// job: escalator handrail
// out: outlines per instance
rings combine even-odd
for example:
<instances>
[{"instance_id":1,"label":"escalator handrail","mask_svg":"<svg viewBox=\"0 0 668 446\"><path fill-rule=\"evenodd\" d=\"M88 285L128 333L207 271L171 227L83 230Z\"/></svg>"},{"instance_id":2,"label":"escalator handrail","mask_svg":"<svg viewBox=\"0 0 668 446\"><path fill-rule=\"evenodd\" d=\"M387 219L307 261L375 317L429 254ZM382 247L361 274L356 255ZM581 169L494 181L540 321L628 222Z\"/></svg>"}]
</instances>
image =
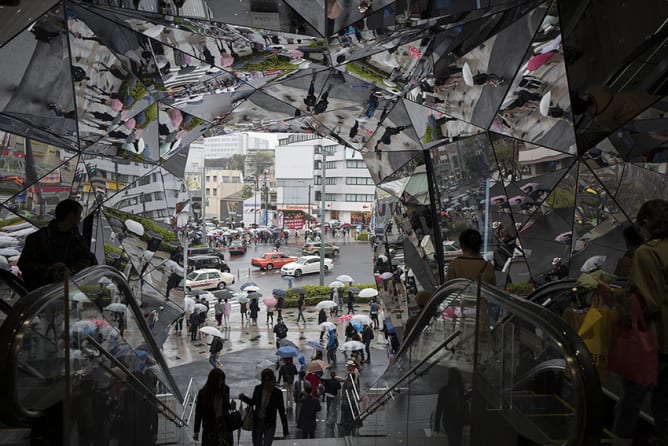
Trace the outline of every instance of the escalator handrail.
<instances>
[{"instance_id":1,"label":"escalator handrail","mask_svg":"<svg viewBox=\"0 0 668 446\"><path fill-rule=\"evenodd\" d=\"M125 365L109 352L93 338L89 335L86 335L86 339L90 344L124 373L127 379L131 379L135 385L137 385L143 395L150 398L153 405L166 415L169 420L175 423L178 427L182 427L185 425L183 420L175 412L156 397L154 393L131 372Z\"/></svg>"},{"instance_id":2,"label":"escalator handrail","mask_svg":"<svg viewBox=\"0 0 668 446\"><path fill-rule=\"evenodd\" d=\"M578 289L577 280L567 279L561 279L563 280L554 281L543 284L530 293L530 294L524 298L541 306L548 296L556 292Z\"/></svg>"},{"instance_id":3,"label":"escalator handrail","mask_svg":"<svg viewBox=\"0 0 668 446\"><path fill-rule=\"evenodd\" d=\"M63 283L54 283L42 287L29 293L23 298L19 300L0 328L0 358L5 358L0 364L0 395L3 401L7 401L11 404L0 405L0 412L4 417L13 421L23 422L27 419L36 417L40 415L21 406L18 401L16 369L18 362L18 355L21 345L21 332L37 314L43 308L50 302L63 298ZM89 281L99 277L113 278L120 292L129 297L127 304L132 311L138 326L145 340L149 344L155 360L161 367L177 398L182 404L182 397L179 389L161 353L124 276L117 269L104 265L97 265L85 269L70 278L74 283Z\"/></svg>"},{"instance_id":4,"label":"escalator handrail","mask_svg":"<svg viewBox=\"0 0 668 446\"><path fill-rule=\"evenodd\" d=\"M13 291L21 297L25 296L28 292L24 285L22 280L10 272L5 270L0 270L0 280L10 287ZM11 311L13 307L6 302L2 299L0 299L0 311L8 315Z\"/></svg>"},{"instance_id":5,"label":"escalator handrail","mask_svg":"<svg viewBox=\"0 0 668 446\"><path fill-rule=\"evenodd\" d=\"M564 320L544 307L524 299L513 296L497 288L482 282L481 287L481 296L492 304L497 304L522 320L529 321L557 341L567 360L573 361L578 371L572 378L575 383L575 388L578 393L576 400L576 412L581 415L576 419L575 444L593 444L599 440L603 425L602 416L602 397L600 380L590 354L582 340ZM410 347L433 318L436 308L453 292L462 291L476 283L465 279L455 279L444 284L435 291L427 303L402 344L394 359L395 362L410 351Z\"/></svg>"}]
</instances>

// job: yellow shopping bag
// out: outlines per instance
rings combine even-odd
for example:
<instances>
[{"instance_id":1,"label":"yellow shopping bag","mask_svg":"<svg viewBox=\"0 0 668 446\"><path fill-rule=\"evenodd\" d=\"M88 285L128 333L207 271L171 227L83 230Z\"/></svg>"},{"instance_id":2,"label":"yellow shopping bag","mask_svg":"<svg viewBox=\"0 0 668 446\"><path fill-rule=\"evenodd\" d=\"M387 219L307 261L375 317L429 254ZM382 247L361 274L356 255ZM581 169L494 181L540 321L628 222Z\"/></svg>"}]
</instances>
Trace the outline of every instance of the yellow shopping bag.
<instances>
[{"instance_id":1,"label":"yellow shopping bag","mask_svg":"<svg viewBox=\"0 0 668 446\"><path fill-rule=\"evenodd\" d=\"M578 331L578 335L582 338L589 351L596 366L602 383L606 383L608 376L608 356L612 338L612 330L617 320L618 315L616 310L610 309L604 305L600 295L595 295L591 307L588 311Z\"/></svg>"}]
</instances>

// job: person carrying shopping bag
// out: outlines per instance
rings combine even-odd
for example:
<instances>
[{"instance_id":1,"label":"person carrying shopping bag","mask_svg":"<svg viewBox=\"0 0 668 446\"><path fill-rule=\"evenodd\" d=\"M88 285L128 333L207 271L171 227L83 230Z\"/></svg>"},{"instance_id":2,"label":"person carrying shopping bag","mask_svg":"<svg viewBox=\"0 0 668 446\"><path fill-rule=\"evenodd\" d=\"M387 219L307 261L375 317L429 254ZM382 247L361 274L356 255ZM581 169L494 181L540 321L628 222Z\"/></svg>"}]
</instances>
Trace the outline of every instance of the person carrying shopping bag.
<instances>
[{"instance_id":1,"label":"person carrying shopping bag","mask_svg":"<svg viewBox=\"0 0 668 446\"><path fill-rule=\"evenodd\" d=\"M276 419L277 413L280 417L283 429L283 436L287 437L289 432L286 413L281 390L276 387L276 379L272 369L267 368L261 371L261 384L255 386L251 399L243 393L239 395L239 399L251 406L253 411L252 420L252 434L253 446L269 446L272 444L276 429Z\"/></svg>"}]
</instances>

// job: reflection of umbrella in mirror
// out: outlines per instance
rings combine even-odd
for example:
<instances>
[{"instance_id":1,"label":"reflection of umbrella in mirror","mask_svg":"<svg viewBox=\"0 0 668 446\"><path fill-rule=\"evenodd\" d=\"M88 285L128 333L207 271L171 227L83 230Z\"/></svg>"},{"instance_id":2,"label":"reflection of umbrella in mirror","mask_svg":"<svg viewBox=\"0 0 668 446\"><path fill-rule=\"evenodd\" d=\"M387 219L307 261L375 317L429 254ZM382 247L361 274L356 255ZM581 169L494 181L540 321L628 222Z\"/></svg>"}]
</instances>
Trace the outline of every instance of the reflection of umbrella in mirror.
<instances>
[{"instance_id":1,"label":"reflection of umbrella in mirror","mask_svg":"<svg viewBox=\"0 0 668 446\"><path fill-rule=\"evenodd\" d=\"M345 314L347 315L343 315L337 318L337 323L342 323L350 320L353 316L352 314Z\"/></svg>"},{"instance_id":2,"label":"reflection of umbrella in mirror","mask_svg":"<svg viewBox=\"0 0 668 446\"><path fill-rule=\"evenodd\" d=\"M198 313L207 312L208 310L208 309L205 305L201 304L195 304L194 309L194 311Z\"/></svg>"},{"instance_id":3,"label":"reflection of umbrella in mirror","mask_svg":"<svg viewBox=\"0 0 668 446\"><path fill-rule=\"evenodd\" d=\"M350 321L350 325L358 332L361 332L363 329L363 325L359 320L355 320L351 319Z\"/></svg>"},{"instance_id":4,"label":"reflection of umbrella in mirror","mask_svg":"<svg viewBox=\"0 0 668 446\"><path fill-rule=\"evenodd\" d=\"M110 311L115 312L126 312L128 307L124 304L118 303L113 303L108 305L103 309Z\"/></svg>"},{"instance_id":5,"label":"reflection of umbrella in mirror","mask_svg":"<svg viewBox=\"0 0 668 446\"><path fill-rule=\"evenodd\" d=\"M521 186L519 186L520 190L528 194L539 187L540 187L540 184L536 182L531 182L525 184Z\"/></svg>"},{"instance_id":6,"label":"reflection of umbrella in mirror","mask_svg":"<svg viewBox=\"0 0 668 446\"><path fill-rule=\"evenodd\" d=\"M381 273L380 277L385 280L389 279L393 277L393 273L388 271Z\"/></svg>"},{"instance_id":7,"label":"reflection of umbrella in mirror","mask_svg":"<svg viewBox=\"0 0 668 446\"><path fill-rule=\"evenodd\" d=\"M464 81L467 85L471 87L474 86L474 81L473 77L472 72L468 63L469 62L465 62L462 67L462 74Z\"/></svg>"},{"instance_id":8,"label":"reflection of umbrella in mirror","mask_svg":"<svg viewBox=\"0 0 668 446\"><path fill-rule=\"evenodd\" d=\"M109 220L109 222L110 226L114 228L121 229L123 228L123 224L120 220L113 218Z\"/></svg>"},{"instance_id":9,"label":"reflection of umbrella in mirror","mask_svg":"<svg viewBox=\"0 0 668 446\"><path fill-rule=\"evenodd\" d=\"M605 262L608 256L601 255L597 255L589 258L584 263L581 268L581 272L589 273L593 272L601 268Z\"/></svg>"},{"instance_id":10,"label":"reflection of umbrella in mirror","mask_svg":"<svg viewBox=\"0 0 668 446\"><path fill-rule=\"evenodd\" d=\"M327 310L338 306L336 302L329 300L325 300L320 302L316 305L316 309L318 310L323 309Z\"/></svg>"},{"instance_id":11,"label":"reflection of umbrella in mirror","mask_svg":"<svg viewBox=\"0 0 668 446\"><path fill-rule=\"evenodd\" d=\"M0 248L0 255L7 256L12 256L19 255L22 253L16 249L11 247L6 247L8 248Z\"/></svg>"},{"instance_id":12,"label":"reflection of umbrella in mirror","mask_svg":"<svg viewBox=\"0 0 668 446\"><path fill-rule=\"evenodd\" d=\"M328 286L331 288L340 288L344 287L344 283L338 280L334 280L336 281L332 281Z\"/></svg>"},{"instance_id":13,"label":"reflection of umbrella in mirror","mask_svg":"<svg viewBox=\"0 0 668 446\"><path fill-rule=\"evenodd\" d=\"M569 244L571 243L572 239L572 231L567 231L569 232L562 233L555 237L555 241L562 243Z\"/></svg>"},{"instance_id":14,"label":"reflection of umbrella in mirror","mask_svg":"<svg viewBox=\"0 0 668 446\"><path fill-rule=\"evenodd\" d=\"M141 223L131 219L127 219L125 222L126 227L129 231L134 233L139 236L142 236L144 233L144 228Z\"/></svg>"},{"instance_id":15,"label":"reflection of umbrella in mirror","mask_svg":"<svg viewBox=\"0 0 668 446\"><path fill-rule=\"evenodd\" d=\"M358 321L364 325L371 325L372 321L370 317L366 315L362 314L356 314L350 319L353 321Z\"/></svg>"},{"instance_id":16,"label":"reflection of umbrella in mirror","mask_svg":"<svg viewBox=\"0 0 668 446\"><path fill-rule=\"evenodd\" d=\"M521 205L526 199L526 197L519 195L511 198L510 197L508 201L510 205Z\"/></svg>"},{"instance_id":17,"label":"reflection of umbrella in mirror","mask_svg":"<svg viewBox=\"0 0 668 446\"><path fill-rule=\"evenodd\" d=\"M79 291L74 294L70 297L70 300L77 302L83 302L81 303L90 302L89 298L82 292Z\"/></svg>"},{"instance_id":18,"label":"reflection of umbrella in mirror","mask_svg":"<svg viewBox=\"0 0 668 446\"><path fill-rule=\"evenodd\" d=\"M546 117L549 115L549 111L551 99L551 91L548 91L541 99L539 106L539 111L541 115Z\"/></svg>"},{"instance_id":19,"label":"reflection of umbrella in mirror","mask_svg":"<svg viewBox=\"0 0 668 446\"><path fill-rule=\"evenodd\" d=\"M81 320L73 323L70 328L71 331L84 331L87 329L94 329L96 326L94 322L87 320Z\"/></svg>"},{"instance_id":20,"label":"reflection of umbrella in mirror","mask_svg":"<svg viewBox=\"0 0 668 446\"><path fill-rule=\"evenodd\" d=\"M359 293L359 297L367 298L368 297L374 297L378 295L378 290L373 288L364 288L366 289L362 289Z\"/></svg>"},{"instance_id":21,"label":"reflection of umbrella in mirror","mask_svg":"<svg viewBox=\"0 0 668 446\"><path fill-rule=\"evenodd\" d=\"M199 331L208 335L210 335L222 338L224 337L223 335L217 328L209 326L207 326L200 328Z\"/></svg>"},{"instance_id":22,"label":"reflection of umbrella in mirror","mask_svg":"<svg viewBox=\"0 0 668 446\"><path fill-rule=\"evenodd\" d=\"M92 321L96 326L101 327L109 326L110 325L108 321L101 319L96 319Z\"/></svg>"},{"instance_id":23,"label":"reflection of umbrella in mirror","mask_svg":"<svg viewBox=\"0 0 668 446\"><path fill-rule=\"evenodd\" d=\"M229 290L226 289L222 290L217 290L212 292L212 293L216 298L225 299L230 299L234 297L234 293Z\"/></svg>"},{"instance_id":24,"label":"reflection of umbrella in mirror","mask_svg":"<svg viewBox=\"0 0 668 446\"><path fill-rule=\"evenodd\" d=\"M506 200L507 202L507 196L505 195L500 195L492 197L491 196L490 201L491 203L496 205L504 203Z\"/></svg>"},{"instance_id":25,"label":"reflection of umbrella in mirror","mask_svg":"<svg viewBox=\"0 0 668 446\"><path fill-rule=\"evenodd\" d=\"M256 292L260 290L260 289L258 286L254 285L250 285L243 288L243 291L245 291L248 293L252 292Z\"/></svg>"},{"instance_id":26,"label":"reflection of umbrella in mirror","mask_svg":"<svg viewBox=\"0 0 668 446\"><path fill-rule=\"evenodd\" d=\"M289 346L293 347L296 349L298 349L297 345L295 344L291 341L287 339L281 339L277 341L277 345L281 346L279 347L284 347Z\"/></svg>"},{"instance_id":27,"label":"reflection of umbrella in mirror","mask_svg":"<svg viewBox=\"0 0 668 446\"><path fill-rule=\"evenodd\" d=\"M240 286L240 290L245 291L247 287L252 286L257 287L257 284L254 282L246 282Z\"/></svg>"},{"instance_id":28,"label":"reflection of umbrella in mirror","mask_svg":"<svg viewBox=\"0 0 668 446\"><path fill-rule=\"evenodd\" d=\"M353 282L354 280L351 276L343 274L336 277L336 280L342 282Z\"/></svg>"}]
</instances>

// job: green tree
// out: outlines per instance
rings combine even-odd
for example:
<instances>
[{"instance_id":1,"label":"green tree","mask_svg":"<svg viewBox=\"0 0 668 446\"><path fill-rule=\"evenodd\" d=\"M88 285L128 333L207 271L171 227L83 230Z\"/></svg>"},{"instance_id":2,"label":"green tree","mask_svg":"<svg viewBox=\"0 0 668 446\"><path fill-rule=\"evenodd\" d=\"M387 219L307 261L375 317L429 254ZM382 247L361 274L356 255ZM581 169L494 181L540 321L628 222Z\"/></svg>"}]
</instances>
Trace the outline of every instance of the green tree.
<instances>
[{"instance_id":1,"label":"green tree","mask_svg":"<svg viewBox=\"0 0 668 446\"><path fill-rule=\"evenodd\" d=\"M237 170L244 171L245 161L246 156L242 154L234 154L229 160L227 169L232 170Z\"/></svg>"},{"instance_id":2,"label":"green tree","mask_svg":"<svg viewBox=\"0 0 668 446\"><path fill-rule=\"evenodd\" d=\"M253 195L253 189L254 189L253 185L249 184L244 184L242 191L242 199L246 199L252 197Z\"/></svg>"}]
</instances>

